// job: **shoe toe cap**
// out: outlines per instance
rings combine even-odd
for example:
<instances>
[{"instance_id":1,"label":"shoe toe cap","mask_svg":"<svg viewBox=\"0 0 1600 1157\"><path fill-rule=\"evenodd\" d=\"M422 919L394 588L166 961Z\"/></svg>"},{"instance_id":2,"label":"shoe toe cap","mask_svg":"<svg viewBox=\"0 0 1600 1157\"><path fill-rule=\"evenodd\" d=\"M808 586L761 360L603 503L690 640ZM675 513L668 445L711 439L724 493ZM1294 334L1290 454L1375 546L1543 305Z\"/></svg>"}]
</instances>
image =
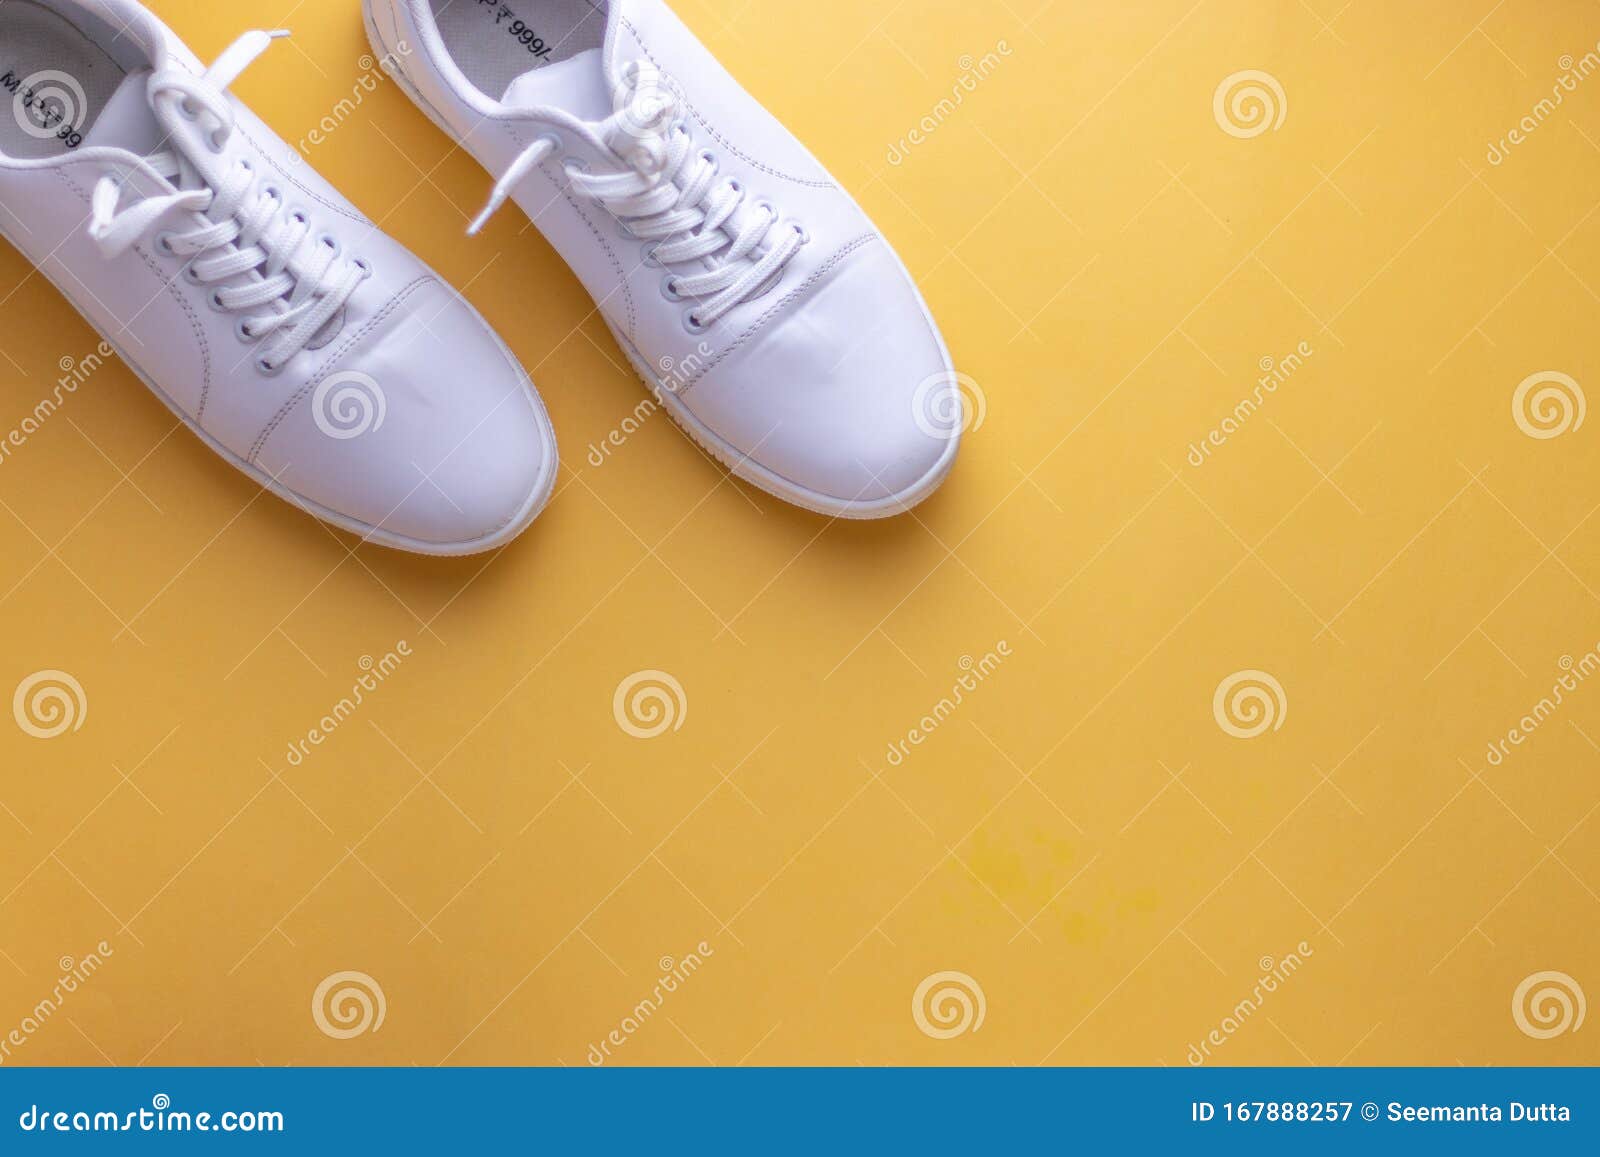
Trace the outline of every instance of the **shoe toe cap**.
<instances>
[{"instance_id":1,"label":"shoe toe cap","mask_svg":"<svg viewBox=\"0 0 1600 1157\"><path fill-rule=\"evenodd\" d=\"M519 365L476 312L443 287L433 284L412 295L350 353L301 391L301 396L264 443L256 464L289 490L375 542L424 553L460 554L495 548L514 537L539 513L553 486L556 470L555 436L539 398Z\"/></svg>"},{"instance_id":2,"label":"shoe toe cap","mask_svg":"<svg viewBox=\"0 0 1600 1157\"><path fill-rule=\"evenodd\" d=\"M871 518L899 514L931 494L949 471L959 448L964 420L960 381L916 291L890 249L879 240L852 255L809 296L736 345L684 395L693 416L735 449L793 501L843 517Z\"/></svg>"}]
</instances>

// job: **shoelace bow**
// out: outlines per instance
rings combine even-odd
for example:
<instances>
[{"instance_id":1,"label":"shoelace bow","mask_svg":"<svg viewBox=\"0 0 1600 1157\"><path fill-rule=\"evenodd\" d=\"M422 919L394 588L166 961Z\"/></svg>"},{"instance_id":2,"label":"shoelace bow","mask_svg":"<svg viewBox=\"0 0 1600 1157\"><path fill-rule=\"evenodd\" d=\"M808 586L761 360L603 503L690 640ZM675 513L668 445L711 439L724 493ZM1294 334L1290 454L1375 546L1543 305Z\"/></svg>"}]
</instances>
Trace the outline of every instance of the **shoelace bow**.
<instances>
[{"instance_id":1,"label":"shoelace bow","mask_svg":"<svg viewBox=\"0 0 1600 1157\"><path fill-rule=\"evenodd\" d=\"M761 295L776 279L808 238L798 225L775 231L780 215L768 202L746 203L746 191L734 181L718 181L718 166L710 152L697 152L687 127L677 117L676 97L660 72L641 62L631 62L622 74L631 96L613 116L590 127L618 159L616 171L596 174L569 163L565 169L572 188L603 206L639 241L656 242L647 255L662 267L698 263L697 272L669 274L664 286L670 297L697 300L685 317L691 330L704 330L739 305ZM469 235L477 234L533 169L559 150L561 143L547 134L523 151L496 185L488 205L470 227Z\"/></svg>"},{"instance_id":2,"label":"shoelace bow","mask_svg":"<svg viewBox=\"0 0 1600 1157\"><path fill-rule=\"evenodd\" d=\"M127 252L173 211L187 211L194 229L160 232L156 243L171 255L192 258L186 273L195 284L215 285L210 304L222 311L250 314L239 321L239 334L248 341L264 341L256 366L271 373L306 348L341 310L370 271L362 262L342 258L338 244L327 236L311 239L312 224L306 214L288 211L279 191L265 184L243 159L214 185L191 158L177 146L134 162L132 166L175 192L146 196L119 209L127 181L116 175L103 176L93 191L89 235L108 258ZM224 92L284 32L252 31L237 39L200 78L175 67L153 72L148 84L151 104L169 94L177 97L180 116L208 124L212 149L220 154L235 128L235 116Z\"/></svg>"}]
</instances>

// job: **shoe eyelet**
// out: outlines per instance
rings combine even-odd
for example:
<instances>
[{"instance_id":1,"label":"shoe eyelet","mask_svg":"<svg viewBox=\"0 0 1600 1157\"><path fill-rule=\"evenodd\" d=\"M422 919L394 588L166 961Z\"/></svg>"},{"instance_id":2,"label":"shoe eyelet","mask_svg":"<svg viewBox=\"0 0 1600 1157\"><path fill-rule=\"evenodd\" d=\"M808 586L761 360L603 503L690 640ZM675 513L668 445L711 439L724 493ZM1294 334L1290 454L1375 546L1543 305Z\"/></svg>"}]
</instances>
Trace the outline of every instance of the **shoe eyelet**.
<instances>
[{"instance_id":1,"label":"shoe eyelet","mask_svg":"<svg viewBox=\"0 0 1600 1157\"><path fill-rule=\"evenodd\" d=\"M185 266L182 272L182 276L187 283L194 286L200 286L205 284L196 271L195 267L192 263Z\"/></svg>"},{"instance_id":2,"label":"shoe eyelet","mask_svg":"<svg viewBox=\"0 0 1600 1157\"><path fill-rule=\"evenodd\" d=\"M330 234L325 233L316 240L318 244L331 250L337 256L342 250L342 245L337 238Z\"/></svg>"},{"instance_id":3,"label":"shoe eyelet","mask_svg":"<svg viewBox=\"0 0 1600 1157\"><path fill-rule=\"evenodd\" d=\"M677 276L669 274L662 279L661 287L663 295L668 301L677 302L685 300L683 296L677 289Z\"/></svg>"},{"instance_id":4,"label":"shoe eyelet","mask_svg":"<svg viewBox=\"0 0 1600 1157\"><path fill-rule=\"evenodd\" d=\"M686 330L693 335L703 334L710 326L701 323L697 317L694 308L684 311L683 318L683 323Z\"/></svg>"},{"instance_id":5,"label":"shoe eyelet","mask_svg":"<svg viewBox=\"0 0 1600 1157\"><path fill-rule=\"evenodd\" d=\"M235 325L235 336L244 344L253 344L259 339L250 329L248 319L242 319Z\"/></svg>"},{"instance_id":6,"label":"shoe eyelet","mask_svg":"<svg viewBox=\"0 0 1600 1157\"><path fill-rule=\"evenodd\" d=\"M255 360L254 364L257 371L265 376L274 376L279 373L282 367L272 362L266 357L260 357Z\"/></svg>"},{"instance_id":7,"label":"shoe eyelet","mask_svg":"<svg viewBox=\"0 0 1600 1157\"><path fill-rule=\"evenodd\" d=\"M625 239L637 241L642 239L635 234L624 220L620 218L615 218L618 229L620 233Z\"/></svg>"},{"instance_id":8,"label":"shoe eyelet","mask_svg":"<svg viewBox=\"0 0 1600 1157\"><path fill-rule=\"evenodd\" d=\"M791 222L791 227L798 236L800 240L801 245L809 244L811 240L811 235L804 225L798 222Z\"/></svg>"},{"instance_id":9,"label":"shoe eyelet","mask_svg":"<svg viewBox=\"0 0 1600 1157\"><path fill-rule=\"evenodd\" d=\"M221 295L221 290L213 290L207 300L211 309L219 313L229 312L228 308L222 300Z\"/></svg>"},{"instance_id":10,"label":"shoe eyelet","mask_svg":"<svg viewBox=\"0 0 1600 1157\"><path fill-rule=\"evenodd\" d=\"M366 276L370 277L374 273L369 262L362 258L353 258L351 264Z\"/></svg>"},{"instance_id":11,"label":"shoe eyelet","mask_svg":"<svg viewBox=\"0 0 1600 1157\"><path fill-rule=\"evenodd\" d=\"M720 167L720 160L708 149L701 151L698 155L699 159L710 165L713 172L719 171Z\"/></svg>"},{"instance_id":12,"label":"shoe eyelet","mask_svg":"<svg viewBox=\"0 0 1600 1157\"><path fill-rule=\"evenodd\" d=\"M641 259L644 265L654 268L660 268L661 264L656 258L655 253L661 242L651 242L642 246L641 253Z\"/></svg>"},{"instance_id":13,"label":"shoe eyelet","mask_svg":"<svg viewBox=\"0 0 1600 1157\"><path fill-rule=\"evenodd\" d=\"M290 212L289 219L296 224L302 226L308 226L310 222L309 217L305 211L300 209L295 209Z\"/></svg>"},{"instance_id":14,"label":"shoe eyelet","mask_svg":"<svg viewBox=\"0 0 1600 1157\"><path fill-rule=\"evenodd\" d=\"M170 257L178 256L172 244L173 233L168 232L160 232L155 239L155 247L158 253Z\"/></svg>"}]
</instances>

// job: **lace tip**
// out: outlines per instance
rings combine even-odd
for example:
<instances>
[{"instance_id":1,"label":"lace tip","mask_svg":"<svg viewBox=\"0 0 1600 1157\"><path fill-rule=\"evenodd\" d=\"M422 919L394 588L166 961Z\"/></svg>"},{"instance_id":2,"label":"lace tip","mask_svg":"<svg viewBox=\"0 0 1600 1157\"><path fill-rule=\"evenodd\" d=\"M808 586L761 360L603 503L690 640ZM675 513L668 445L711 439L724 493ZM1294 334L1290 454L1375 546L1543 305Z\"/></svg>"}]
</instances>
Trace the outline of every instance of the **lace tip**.
<instances>
[{"instance_id":1,"label":"lace tip","mask_svg":"<svg viewBox=\"0 0 1600 1157\"><path fill-rule=\"evenodd\" d=\"M269 39L286 39L291 37L291 31L287 29L270 30L266 34Z\"/></svg>"},{"instance_id":2,"label":"lace tip","mask_svg":"<svg viewBox=\"0 0 1600 1157\"><path fill-rule=\"evenodd\" d=\"M478 236L502 206L507 198L498 187L494 193L489 203L478 216L470 224L467 231L467 236L472 237Z\"/></svg>"}]
</instances>

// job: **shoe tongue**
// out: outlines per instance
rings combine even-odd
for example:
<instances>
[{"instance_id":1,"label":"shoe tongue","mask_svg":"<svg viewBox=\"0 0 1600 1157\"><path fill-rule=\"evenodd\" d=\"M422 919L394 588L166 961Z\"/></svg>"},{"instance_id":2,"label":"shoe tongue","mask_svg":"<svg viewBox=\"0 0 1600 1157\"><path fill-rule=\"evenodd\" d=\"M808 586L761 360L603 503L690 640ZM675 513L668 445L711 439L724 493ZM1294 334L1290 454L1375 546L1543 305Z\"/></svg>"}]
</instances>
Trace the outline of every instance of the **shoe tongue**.
<instances>
[{"instance_id":1,"label":"shoe tongue","mask_svg":"<svg viewBox=\"0 0 1600 1157\"><path fill-rule=\"evenodd\" d=\"M158 151L165 138L165 134L149 104L148 83L152 72L144 70L129 73L100 112L85 139L87 145L125 149L143 157Z\"/></svg>"},{"instance_id":2,"label":"shoe tongue","mask_svg":"<svg viewBox=\"0 0 1600 1157\"><path fill-rule=\"evenodd\" d=\"M501 99L505 106L517 109L558 108L582 120L597 122L608 118L613 112L613 101L600 50L592 48L557 63L544 65L524 74L511 83Z\"/></svg>"}]
</instances>

